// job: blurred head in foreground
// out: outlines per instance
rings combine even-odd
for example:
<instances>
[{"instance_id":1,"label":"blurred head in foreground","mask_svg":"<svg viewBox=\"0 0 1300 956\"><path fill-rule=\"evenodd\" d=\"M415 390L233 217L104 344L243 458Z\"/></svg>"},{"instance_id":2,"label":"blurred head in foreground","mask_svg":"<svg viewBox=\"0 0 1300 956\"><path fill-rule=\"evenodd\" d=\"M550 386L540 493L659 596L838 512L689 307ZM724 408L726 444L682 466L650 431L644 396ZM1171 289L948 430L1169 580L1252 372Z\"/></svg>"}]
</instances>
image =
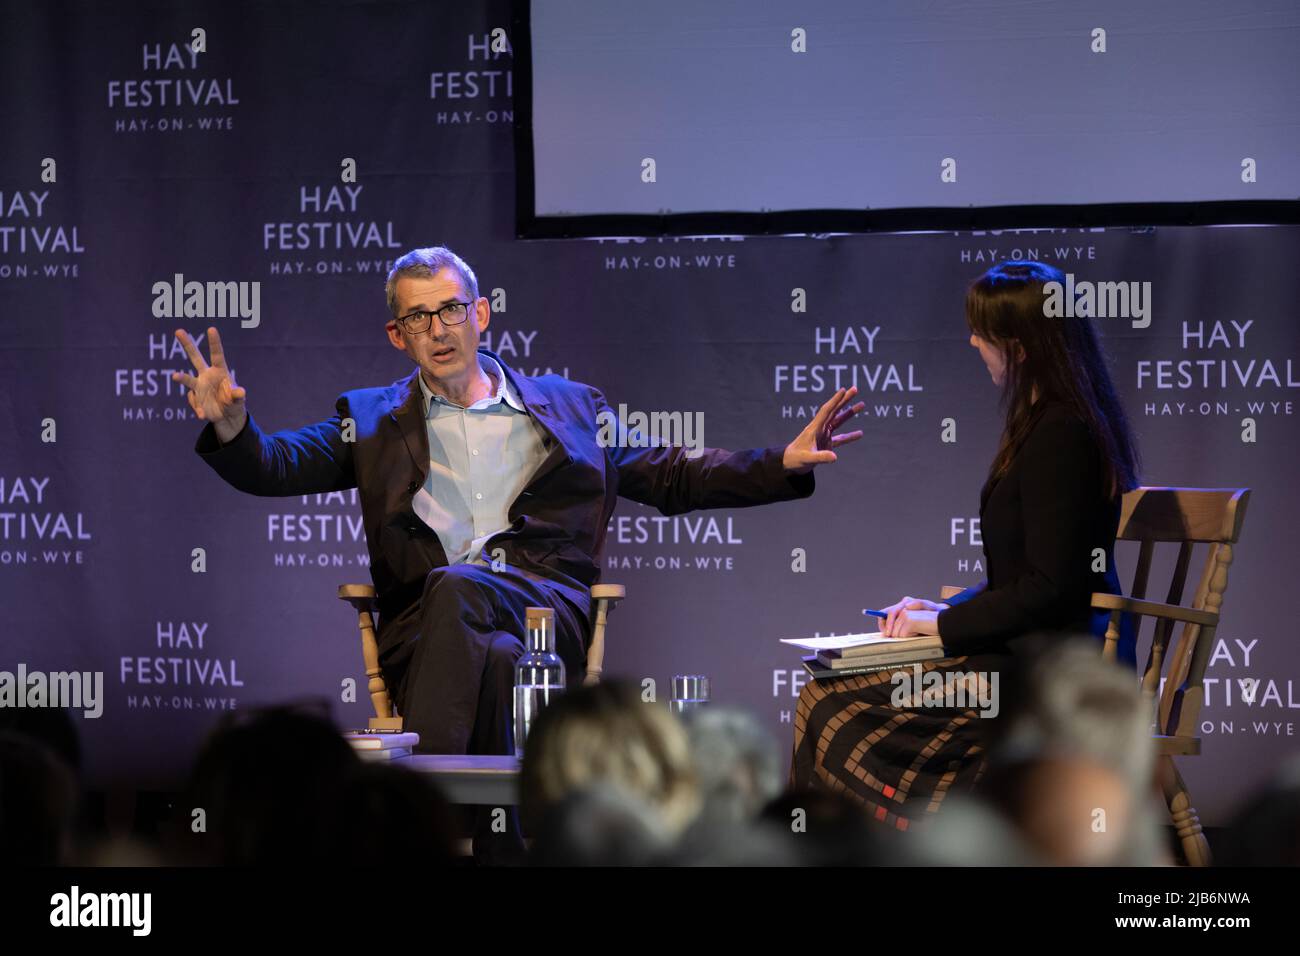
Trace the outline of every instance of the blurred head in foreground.
<instances>
[{"instance_id":1,"label":"blurred head in foreground","mask_svg":"<svg viewBox=\"0 0 1300 956\"><path fill-rule=\"evenodd\" d=\"M77 788L75 776L64 760L42 743L18 733L0 732L0 860L10 865L38 866L57 865L69 862L77 804Z\"/></svg>"},{"instance_id":2,"label":"blurred head in foreground","mask_svg":"<svg viewBox=\"0 0 1300 956\"><path fill-rule=\"evenodd\" d=\"M540 815L533 830L534 842L528 863L538 866L635 866L663 864L668 861L677 839L653 806L620 786L597 782L572 792L565 801L550 804Z\"/></svg>"},{"instance_id":3,"label":"blurred head in foreground","mask_svg":"<svg viewBox=\"0 0 1300 956\"><path fill-rule=\"evenodd\" d=\"M679 841L670 860L675 865L719 866L783 866L800 864L799 848L789 816L782 820L765 819L763 813L768 804L782 794L781 753L775 741L751 713L713 703L684 713L683 720L690 738L693 768L701 800L701 811Z\"/></svg>"},{"instance_id":4,"label":"blurred head in foreground","mask_svg":"<svg viewBox=\"0 0 1300 956\"><path fill-rule=\"evenodd\" d=\"M716 705L710 705L688 713L684 720L689 734L694 771L702 801L702 817L709 820L737 822L750 822L756 819L766 805L782 791L781 754L775 742L760 723L748 712Z\"/></svg>"},{"instance_id":5,"label":"blurred head in foreground","mask_svg":"<svg viewBox=\"0 0 1300 956\"><path fill-rule=\"evenodd\" d=\"M689 740L683 724L659 704L644 702L635 686L619 682L607 682L570 691L544 709L529 733L521 773L521 802L526 829L535 830L565 814L565 806L578 795L602 814L619 816L612 811L619 808L633 829L643 826L652 839L674 840L698 813L700 802L692 766Z\"/></svg>"},{"instance_id":6,"label":"blurred head in foreground","mask_svg":"<svg viewBox=\"0 0 1300 956\"><path fill-rule=\"evenodd\" d=\"M1300 756L1294 756L1285 763L1263 788L1244 803L1228 830L1226 845L1216 849L1216 864L1227 866L1300 866Z\"/></svg>"},{"instance_id":7,"label":"blurred head in foreground","mask_svg":"<svg viewBox=\"0 0 1300 956\"><path fill-rule=\"evenodd\" d=\"M1134 673L1101 657L1094 637L1044 638L1007 683L1002 718L977 795L962 801L957 798L917 833L917 850L931 862L980 865L1153 865L1166 862L1154 807L1154 750L1151 740L1152 704L1141 695Z\"/></svg>"},{"instance_id":8,"label":"blurred head in foreground","mask_svg":"<svg viewBox=\"0 0 1300 956\"><path fill-rule=\"evenodd\" d=\"M224 719L202 747L193 772L190 790L182 806L183 847L200 862L222 865L252 865L324 862L338 857L338 844L332 840L333 808L331 803L358 762L354 751L325 716L300 708L284 707L242 712Z\"/></svg>"},{"instance_id":9,"label":"blurred head in foreground","mask_svg":"<svg viewBox=\"0 0 1300 956\"><path fill-rule=\"evenodd\" d=\"M452 859L455 840L452 810L426 774L404 768L399 764L361 761L351 770L332 804L333 814L330 828L337 853L331 857L341 865L371 867L411 867L445 863Z\"/></svg>"}]
</instances>

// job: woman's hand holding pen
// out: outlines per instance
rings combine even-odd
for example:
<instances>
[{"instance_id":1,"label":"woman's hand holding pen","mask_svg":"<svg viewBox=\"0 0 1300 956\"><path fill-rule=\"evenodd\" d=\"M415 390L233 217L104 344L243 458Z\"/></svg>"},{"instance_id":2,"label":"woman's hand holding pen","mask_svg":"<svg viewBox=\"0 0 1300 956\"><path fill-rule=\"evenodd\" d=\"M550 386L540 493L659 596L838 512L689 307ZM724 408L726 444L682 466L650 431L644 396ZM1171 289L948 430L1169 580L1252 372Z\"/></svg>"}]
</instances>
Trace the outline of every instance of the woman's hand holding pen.
<instances>
[{"instance_id":1,"label":"woman's hand holding pen","mask_svg":"<svg viewBox=\"0 0 1300 956\"><path fill-rule=\"evenodd\" d=\"M950 605L905 596L899 602L881 609L886 616L881 620L880 629L881 634L887 637L898 638L939 634L937 618L940 611L946 609Z\"/></svg>"}]
</instances>

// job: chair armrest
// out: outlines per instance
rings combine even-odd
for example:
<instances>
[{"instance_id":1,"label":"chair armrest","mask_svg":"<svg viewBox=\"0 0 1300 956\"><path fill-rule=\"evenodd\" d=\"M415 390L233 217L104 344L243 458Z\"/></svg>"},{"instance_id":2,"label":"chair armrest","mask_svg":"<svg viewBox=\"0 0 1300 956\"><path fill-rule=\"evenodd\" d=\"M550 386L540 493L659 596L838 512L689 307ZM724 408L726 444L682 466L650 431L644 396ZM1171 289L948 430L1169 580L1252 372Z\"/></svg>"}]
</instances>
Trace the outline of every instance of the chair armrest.
<instances>
[{"instance_id":1,"label":"chair armrest","mask_svg":"<svg viewBox=\"0 0 1300 956\"><path fill-rule=\"evenodd\" d=\"M350 604L358 611L369 611L373 613L377 611L378 607L375 588L368 584L347 584L338 586L338 598Z\"/></svg>"},{"instance_id":2,"label":"chair armrest","mask_svg":"<svg viewBox=\"0 0 1300 956\"><path fill-rule=\"evenodd\" d=\"M584 686L590 686L600 682L603 666L606 624L608 615L619 602L626 597L626 590L623 585L604 583L593 585L591 591L593 616L591 644L588 648L586 673L583 682Z\"/></svg>"},{"instance_id":3,"label":"chair armrest","mask_svg":"<svg viewBox=\"0 0 1300 956\"><path fill-rule=\"evenodd\" d=\"M1102 593L1094 593L1091 598L1091 607L1098 610L1119 611L1207 626L1217 626L1218 616L1215 612L1186 608L1181 606L1143 600L1139 600L1117 595Z\"/></svg>"}]
</instances>

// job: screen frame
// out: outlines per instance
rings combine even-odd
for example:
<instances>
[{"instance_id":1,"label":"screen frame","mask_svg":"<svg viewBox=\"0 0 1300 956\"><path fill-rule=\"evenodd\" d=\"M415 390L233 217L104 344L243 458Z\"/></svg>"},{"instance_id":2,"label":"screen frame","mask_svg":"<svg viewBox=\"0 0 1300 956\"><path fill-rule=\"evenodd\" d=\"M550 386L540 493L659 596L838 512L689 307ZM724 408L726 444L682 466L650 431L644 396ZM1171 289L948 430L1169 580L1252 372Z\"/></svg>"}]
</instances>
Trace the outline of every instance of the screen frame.
<instances>
[{"instance_id":1,"label":"screen frame","mask_svg":"<svg viewBox=\"0 0 1300 956\"><path fill-rule=\"evenodd\" d=\"M928 207L803 209L765 212L719 211L661 214L586 214L558 216L537 216L533 129L533 97L531 40L531 0L512 0L511 31L514 77L513 129L515 155L516 215L515 234L518 239L568 239L609 237L815 235L891 232L937 232L1061 228L1300 224L1300 200L1222 200L1195 202L1170 202Z\"/></svg>"}]
</instances>

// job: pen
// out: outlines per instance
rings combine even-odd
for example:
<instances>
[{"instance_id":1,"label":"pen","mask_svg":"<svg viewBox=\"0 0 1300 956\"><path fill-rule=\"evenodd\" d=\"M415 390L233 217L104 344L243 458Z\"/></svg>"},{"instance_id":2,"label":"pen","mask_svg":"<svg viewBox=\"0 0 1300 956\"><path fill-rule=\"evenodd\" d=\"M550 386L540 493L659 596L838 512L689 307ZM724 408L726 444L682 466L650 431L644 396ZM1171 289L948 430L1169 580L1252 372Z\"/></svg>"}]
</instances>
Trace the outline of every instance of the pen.
<instances>
[{"instance_id":1,"label":"pen","mask_svg":"<svg viewBox=\"0 0 1300 956\"><path fill-rule=\"evenodd\" d=\"M888 617L887 612L874 609L863 609L864 614L878 617L883 619Z\"/></svg>"}]
</instances>

